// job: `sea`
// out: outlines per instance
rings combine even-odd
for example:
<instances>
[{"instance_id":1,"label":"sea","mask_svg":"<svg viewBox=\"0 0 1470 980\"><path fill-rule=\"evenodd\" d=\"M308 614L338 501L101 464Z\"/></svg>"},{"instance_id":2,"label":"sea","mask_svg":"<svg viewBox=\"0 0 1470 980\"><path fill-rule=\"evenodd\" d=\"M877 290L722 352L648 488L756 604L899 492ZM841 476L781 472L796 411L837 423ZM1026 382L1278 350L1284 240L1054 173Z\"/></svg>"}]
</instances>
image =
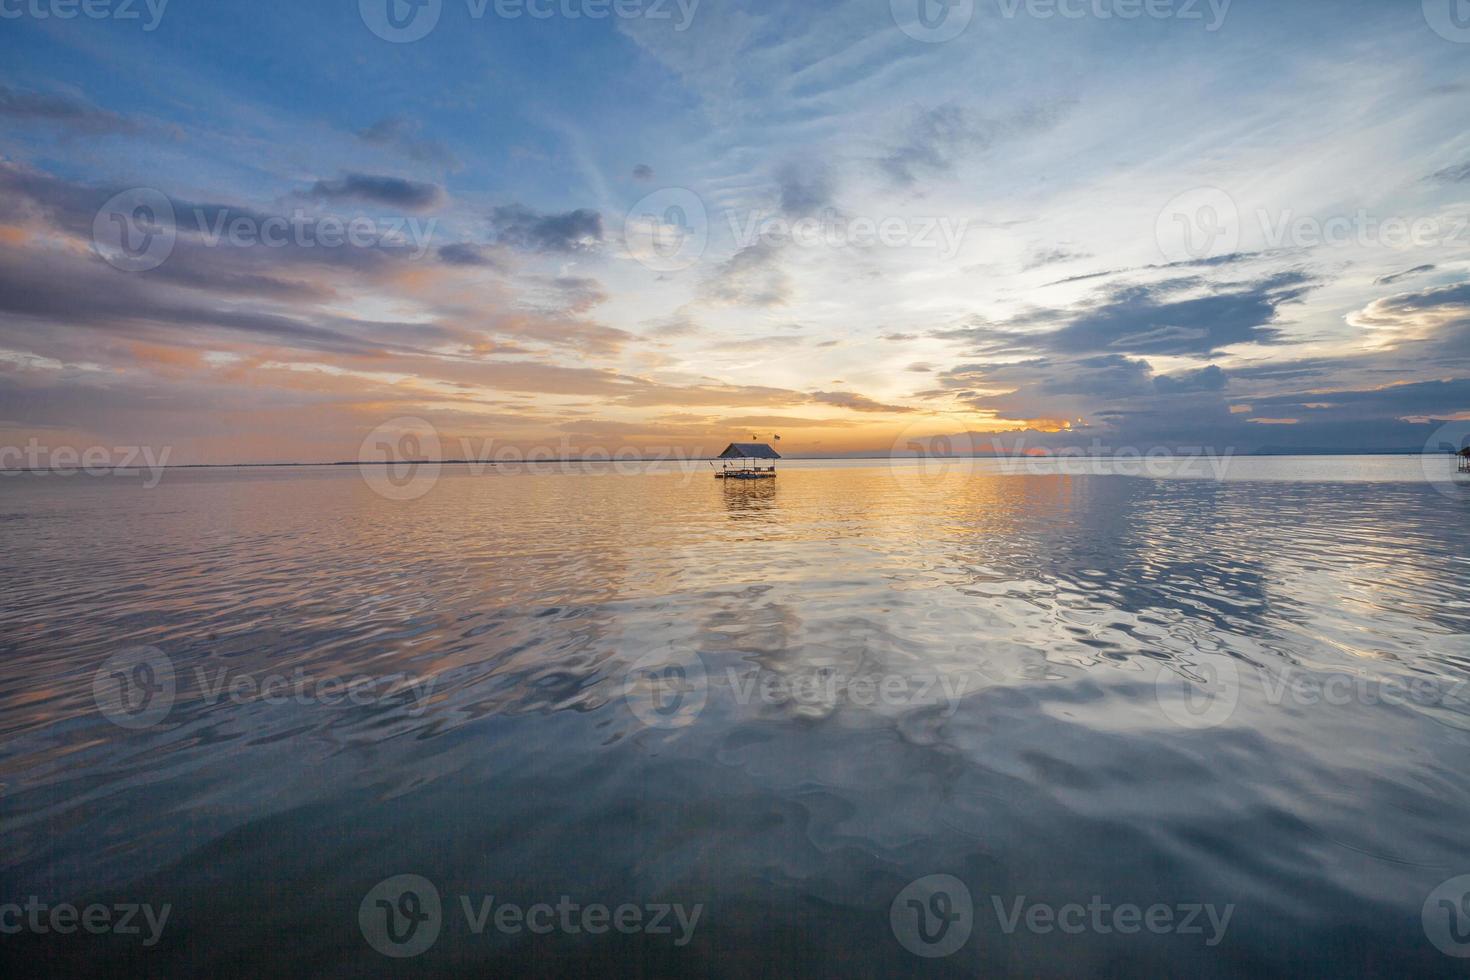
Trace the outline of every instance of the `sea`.
<instances>
[{"instance_id":1,"label":"sea","mask_svg":"<svg viewBox=\"0 0 1470 980\"><path fill-rule=\"evenodd\" d=\"M6 976L1047 976L1465 976L1470 943L1470 483L1445 456L787 461L767 480L716 480L705 462L174 468L159 473L0 474L0 973Z\"/></svg>"}]
</instances>

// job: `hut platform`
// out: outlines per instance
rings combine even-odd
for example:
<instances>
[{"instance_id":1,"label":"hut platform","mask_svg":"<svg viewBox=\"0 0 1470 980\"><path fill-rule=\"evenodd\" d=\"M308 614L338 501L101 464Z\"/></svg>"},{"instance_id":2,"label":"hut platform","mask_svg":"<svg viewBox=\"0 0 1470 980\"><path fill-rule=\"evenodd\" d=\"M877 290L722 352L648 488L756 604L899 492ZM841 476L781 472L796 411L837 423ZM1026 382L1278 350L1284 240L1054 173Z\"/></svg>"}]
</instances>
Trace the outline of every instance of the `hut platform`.
<instances>
[{"instance_id":1,"label":"hut platform","mask_svg":"<svg viewBox=\"0 0 1470 980\"><path fill-rule=\"evenodd\" d=\"M773 479L777 476L773 467L769 469L735 469L716 471L714 475L716 479Z\"/></svg>"}]
</instances>

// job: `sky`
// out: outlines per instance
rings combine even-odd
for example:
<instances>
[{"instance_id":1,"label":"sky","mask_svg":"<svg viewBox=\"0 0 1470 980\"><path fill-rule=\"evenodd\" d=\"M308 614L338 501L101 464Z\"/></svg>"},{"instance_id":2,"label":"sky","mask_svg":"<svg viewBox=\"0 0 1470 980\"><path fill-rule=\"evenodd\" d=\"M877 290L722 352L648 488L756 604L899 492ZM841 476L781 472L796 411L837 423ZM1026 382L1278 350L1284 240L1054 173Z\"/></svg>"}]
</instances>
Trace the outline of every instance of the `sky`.
<instances>
[{"instance_id":1,"label":"sky","mask_svg":"<svg viewBox=\"0 0 1470 980\"><path fill-rule=\"evenodd\" d=\"M172 464L357 459L374 440L412 432L444 459L511 453L713 454L731 440L780 441L785 455L902 454L945 434L966 451L1404 449L1460 442L1470 420L1470 5L1463 0L864 0L768 3L743 0L85 0L0 0L0 447L168 447Z\"/></svg>"}]
</instances>

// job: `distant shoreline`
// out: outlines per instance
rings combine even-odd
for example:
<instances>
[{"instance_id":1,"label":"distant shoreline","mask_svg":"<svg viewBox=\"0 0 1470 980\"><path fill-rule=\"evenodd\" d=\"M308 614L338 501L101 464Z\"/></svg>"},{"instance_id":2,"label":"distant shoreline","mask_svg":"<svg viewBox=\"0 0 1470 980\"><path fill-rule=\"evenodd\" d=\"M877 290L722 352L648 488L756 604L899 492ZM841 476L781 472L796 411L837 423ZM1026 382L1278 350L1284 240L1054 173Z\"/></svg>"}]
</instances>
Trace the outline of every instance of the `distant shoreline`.
<instances>
[{"instance_id":1,"label":"distant shoreline","mask_svg":"<svg viewBox=\"0 0 1470 980\"><path fill-rule=\"evenodd\" d=\"M690 463L719 461L719 457L691 457L683 459L667 457L608 458L559 457L548 459L493 460L445 459L358 461L199 463L119 467L92 467L99 470L270 468L292 468L397 465L411 462L419 465L464 466L492 466L541 465L564 463L652 463L667 462ZM981 454L934 456L855 455L851 456L783 456L781 461L853 461L876 460L902 461L931 459L952 460L1103 460L1140 457L1137 453L1124 456L1113 454L1084 455L1055 452L1044 455L1010 454ZM1388 456L1456 456L1455 452L1448 450L1429 452L1421 450L1288 451L1267 450L1257 452L1168 454L1154 458L1210 459L1217 458L1341 458ZM25 473L74 473L85 469L78 465L67 467L0 469L0 475L17 475Z\"/></svg>"}]
</instances>

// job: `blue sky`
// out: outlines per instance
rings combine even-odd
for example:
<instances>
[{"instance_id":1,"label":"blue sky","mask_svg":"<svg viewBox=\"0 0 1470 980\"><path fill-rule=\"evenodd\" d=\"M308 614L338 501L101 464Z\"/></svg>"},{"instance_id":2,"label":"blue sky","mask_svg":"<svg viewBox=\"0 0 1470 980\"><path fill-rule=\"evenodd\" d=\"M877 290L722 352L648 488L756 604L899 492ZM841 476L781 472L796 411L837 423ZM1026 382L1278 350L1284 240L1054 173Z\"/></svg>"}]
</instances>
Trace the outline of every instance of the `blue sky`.
<instances>
[{"instance_id":1,"label":"blue sky","mask_svg":"<svg viewBox=\"0 0 1470 980\"><path fill-rule=\"evenodd\" d=\"M129 4L128 16L60 18L54 0L0 2L0 441L175 445L175 461L352 459L367 432L405 418L428 420L453 456L465 440L571 447L717 449L730 437L779 433L795 453L883 452L929 434L969 432L976 445L1378 448L1422 445L1470 409L1470 112L1470 20L1461 0L1348 3L984 0L873 2L778 4L623 0L623 17L594 0L563 0L511 18L460 0L417 8L392 0L402 24L438 12L425 36L398 44L378 35L389 2ZM119 261L105 231L116 194L142 187L174 210L158 263ZM324 219L370 223L365 240L335 247L316 238ZM291 242L261 243L268 218L298 219Z\"/></svg>"}]
</instances>

